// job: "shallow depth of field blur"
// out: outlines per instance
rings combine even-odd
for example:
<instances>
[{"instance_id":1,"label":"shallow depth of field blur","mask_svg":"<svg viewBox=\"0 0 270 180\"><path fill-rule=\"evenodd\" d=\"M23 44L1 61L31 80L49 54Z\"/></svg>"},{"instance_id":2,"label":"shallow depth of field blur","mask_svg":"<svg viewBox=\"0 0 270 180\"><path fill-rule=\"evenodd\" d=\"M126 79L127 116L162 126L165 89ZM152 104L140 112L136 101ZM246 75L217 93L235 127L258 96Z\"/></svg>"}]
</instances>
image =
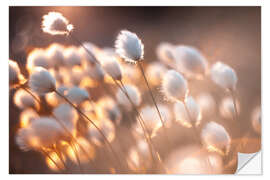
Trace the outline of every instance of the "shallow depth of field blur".
<instances>
[{"instance_id":1,"label":"shallow depth of field blur","mask_svg":"<svg viewBox=\"0 0 270 180\"><path fill-rule=\"evenodd\" d=\"M25 77L30 77L26 68L27 56L36 48L47 48L54 43L58 43L66 47L73 46L80 47L75 42L65 36L54 36L42 32L41 27L42 16L51 11L61 12L74 26L73 34L83 42L90 42L101 48L114 48L114 43L118 34L122 30L128 30L137 34L144 45L144 56L143 65L146 72L150 62L159 62L156 51L157 46L162 42L168 42L174 45L188 45L197 48L207 60L209 67L217 61L221 61L234 69L238 78L236 89L236 95L239 105L239 115L236 123L232 118L224 116L221 105L224 98L229 97L229 93L212 82L209 77L202 80L188 80L189 92L195 100L203 93L210 93L215 101L212 115L208 117L203 115L198 130L199 132L209 121L214 121L223 126L231 137L231 142L238 144L237 148L228 153L227 157L217 158L223 162L215 162L211 165L217 165L219 169L214 173L234 173L237 166L237 152L248 153L257 152L261 147L261 135L255 132L251 121L253 112L256 107L260 107L261 101L261 9L257 7L9 7L9 59L16 61ZM13 100L16 89L11 89L9 95L9 173L82 173L75 162L66 157L69 170L58 170L46 161L44 156L40 152L32 151L23 152L15 142L15 136L20 126L20 115L23 110L17 107ZM180 123L174 121L173 103L166 98L159 85L151 86L158 104L163 104L168 108L173 124L167 130L171 146L169 146L161 128L152 139L165 165L172 166L183 160L190 152L198 150L200 146L197 142L192 129L184 126ZM114 168L113 157L104 146L92 145L94 156L91 163L82 164L85 173L135 173L165 173L154 168L149 168L146 162L140 169L132 167L127 171L122 171ZM136 137L131 130L135 122L135 113L125 112L121 106L122 119L119 124L113 123L115 128L114 139L110 142L123 163L130 155L130 149L135 147ZM124 82L135 85L141 93L142 101L138 110L147 105L154 106L138 67L134 64L130 67L136 70L130 72L133 80L124 77ZM100 85L89 85L88 92L96 105L106 92ZM46 102L45 98L41 98L43 103L39 108L39 114L48 115L53 108ZM210 173L206 170L191 171L187 164L180 164L185 167L181 173L188 169L186 173ZM108 79L106 87L116 93L117 87ZM203 156L206 152L201 149L199 156ZM79 128L84 129L87 125L82 123ZM189 165L197 168L202 168L198 165ZM75 73L66 78L76 77ZM211 171L215 171L215 167L211 167ZM217 153L212 156L221 156Z\"/></svg>"}]
</instances>

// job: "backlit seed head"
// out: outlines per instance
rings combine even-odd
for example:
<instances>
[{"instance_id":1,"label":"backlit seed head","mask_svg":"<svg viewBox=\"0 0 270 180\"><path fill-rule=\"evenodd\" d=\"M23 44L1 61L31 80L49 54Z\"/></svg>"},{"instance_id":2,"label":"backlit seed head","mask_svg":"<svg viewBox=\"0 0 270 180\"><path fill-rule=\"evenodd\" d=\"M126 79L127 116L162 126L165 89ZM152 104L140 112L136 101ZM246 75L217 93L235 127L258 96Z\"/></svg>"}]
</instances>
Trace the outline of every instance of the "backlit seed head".
<instances>
[{"instance_id":1,"label":"backlit seed head","mask_svg":"<svg viewBox=\"0 0 270 180\"><path fill-rule=\"evenodd\" d=\"M81 88L77 87L74 87L70 88L67 92L66 96L68 99L69 100L73 103L78 105L82 103L84 101L88 100L89 98L89 93L85 90Z\"/></svg>"},{"instance_id":2,"label":"backlit seed head","mask_svg":"<svg viewBox=\"0 0 270 180\"><path fill-rule=\"evenodd\" d=\"M76 124L79 118L79 116L77 112L74 108L67 104L61 104L53 110L53 112L55 116L58 120L62 121L68 130L71 132L75 131L76 127Z\"/></svg>"},{"instance_id":3,"label":"backlit seed head","mask_svg":"<svg viewBox=\"0 0 270 180\"><path fill-rule=\"evenodd\" d=\"M205 117L209 117L215 113L217 108L216 106L217 106L216 102L212 95L209 93L204 92L200 93L196 98L196 101L198 104L201 110L202 116Z\"/></svg>"},{"instance_id":4,"label":"backlit seed head","mask_svg":"<svg viewBox=\"0 0 270 180\"><path fill-rule=\"evenodd\" d=\"M41 49L35 49L28 55L27 60L27 62L26 67L29 73L31 73L34 69L36 67L42 67L46 69L48 69L50 66L49 58L48 57L45 50Z\"/></svg>"},{"instance_id":5,"label":"backlit seed head","mask_svg":"<svg viewBox=\"0 0 270 180\"><path fill-rule=\"evenodd\" d=\"M228 153L230 149L231 143L231 139L228 133L223 126L220 125L215 122L211 121L203 128L201 134L201 138L203 143L209 151L214 151L219 153L223 155Z\"/></svg>"},{"instance_id":6,"label":"backlit seed head","mask_svg":"<svg viewBox=\"0 0 270 180\"><path fill-rule=\"evenodd\" d=\"M207 68L207 62L206 60L200 52L196 49L190 46L178 45L180 46L176 46L173 51L173 56L175 60L177 68L180 72L182 72L187 76L191 78L194 78L199 79L203 78L206 72Z\"/></svg>"},{"instance_id":7,"label":"backlit seed head","mask_svg":"<svg viewBox=\"0 0 270 180\"><path fill-rule=\"evenodd\" d=\"M141 95L139 91L135 86L131 85L124 85L125 88L122 90L126 91L129 97L134 104L135 106L139 106L141 102ZM130 111L132 109L132 105L129 100L126 96L126 94L124 93L119 89L118 90L116 96L118 103L123 106L126 110Z\"/></svg>"},{"instance_id":8,"label":"backlit seed head","mask_svg":"<svg viewBox=\"0 0 270 180\"><path fill-rule=\"evenodd\" d=\"M188 113L185 107L183 102L179 101L177 101L174 105L174 112L176 121L180 123L184 126L189 128L193 126L194 125L199 125L201 120L201 113L199 105L196 102L191 96L188 96L186 99L186 103L185 101L188 111ZM190 118L189 116L190 114Z\"/></svg>"},{"instance_id":9,"label":"backlit seed head","mask_svg":"<svg viewBox=\"0 0 270 180\"><path fill-rule=\"evenodd\" d=\"M111 57L107 57L106 60L103 61L102 64L103 69L114 79L117 80L121 80L122 78L122 72L121 67L119 63L116 59L116 58Z\"/></svg>"},{"instance_id":10,"label":"backlit seed head","mask_svg":"<svg viewBox=\"0 0 270 180\"><path fill-rule=\"evenodd\" d=\"M70 46L72 47L70 47L66 49L65 48L64 54L65 60L64 62L67 67L80 66L81 64L82 57L81 56L76 47Z\"/></svg>"},{"instance_id":11,"label":"backlit seed head","mask_svg":"<svg viewBox=\"0 0 270 180\"><path fill-rule=\"evenodd\" d=\"M53 92L56 88L56 81L52 75L45 69L41 67L35 67L33 71L31 75L30 74L29 84L30 88L35 92L40 95L43 95L47 93Z\"/></svg>"},{"instance_id":12,"label":"backlit seed head","mask_svg":"<svg viewBox=\"0 0 270 180\"><path fill-rule=\"evenodd\" d=\"M129 62L134 62L134 63L143 59L144 53L144 46L141 41L136 34L126 30L122 30L117 37L117 39L115 43L116 52L120 55L119 56Z\"/></svg>"},{"instance_id":13,"label":"backlit seed head","mask_svg":"<svg viewBox=\"0 0 270 180\"><path fill-rule=\"evenodd\" d=\"M53 146L56 142L62 139L64 133L62 128L61 127L56 121L55 119L47 117L41 117L31 122L29 126L25 128L21 128L16 135L16 142L20 148L21 149L25 151L27 151L31 149L36 150L38 150L42 148L49 148Z\"/></svg>"},{"instance_id":14,"label":"backlit seed head","mask_svg":"<svg viewBox=\"0 0 270 180\"><path fill-rule=\"evenodd\" d=\"M171 44L166 42L163 42L159 44L156 50L156 54L157 54L159 60L163 63L172 68L174 68L176 63L174 58L173 55L174 45Z\"/></svg>"},{"instance_id":15,"label":"backlit seed head","mask_svg":"<svg viewBox=\"0 0 270 180\"><path fill-rule=\"evenodd\" d=\"M32 122L33 121L39 118L39 116L37 112L31 108L29 108L25 109L22 113L21 111L20 118L20 126L21 128L25 128L29 126Z\"/></svg>"},{"instance_id":16,"label":"backlit seed head","mask_svg":"<svg viewBox=\"0 0 270 180\"><path fill-rule=\"evenodd\" d=\"M218 62L214 64L211 69L211 77L212 79L215 83L223 88L231 90L235 90L237 82L237 76L234 70L229 66L221 62Z\"/></svg>"},{"instance_id":17,"label":"backlit seed head","mask_svg":"<svg viewBox=\"0 0 270 180\"><path fill-rule=\"evenodd\" d=\"M33 108L39 109L39 103L28 93L24 90L22 89L18 89L15 93L13 98L14 100L14 104L21 109L28 108L28 107ZM39 97L37 96L36 96L37 98Z\"/></svg>"},{"instance_id":18,"label":"backlit seed head","mask_svg":"<svg viewBox=\"0 0 270 180\"><path fill-rule=\"evenodd\" d=\"M170 70L164 75L162 83L162 88L165 95L168 99L175 101L184 101L188 93L188 87L187 82L183 76L179 73L173 70Z\"/></svg>"},{"instance_id":19,"label":"backlit seed head","mask_svg":"<svg viewBox=\"0 0 270 180\"><path fill-rule=\"evenodd\" d=\"M49 12L49 13L43 16L42 26L42 30L46 33L48 33L52 35L66 35L70 33L73 29L73 25L71 23L70 25L68 21L61 13L57 12Z\"/></svg>"},{"instance_id":20,"label":"backlit seed head","mask_svg":"<svg viewBox=\"0 0 270 180\"><path fill-rule=\"evenodd\" d=\"M63 46L59 44L55 43L52 44L48 47L46 51L47 57L49 61L50 67L52 67L56 68L64 65L64 50L65 50Z\"/></svg>"}]
</instances>

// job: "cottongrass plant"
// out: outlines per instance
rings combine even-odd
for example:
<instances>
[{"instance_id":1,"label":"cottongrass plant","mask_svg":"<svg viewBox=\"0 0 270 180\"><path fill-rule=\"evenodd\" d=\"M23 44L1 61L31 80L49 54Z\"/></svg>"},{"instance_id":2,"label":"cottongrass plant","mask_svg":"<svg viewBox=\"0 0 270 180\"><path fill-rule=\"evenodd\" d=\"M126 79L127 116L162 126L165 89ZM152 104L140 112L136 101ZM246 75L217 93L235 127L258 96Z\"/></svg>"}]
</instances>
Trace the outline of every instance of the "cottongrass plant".
<instances>
[{"instance_id":1,"label":"cottongrass plant","mask_svg":"<svg viewBox=\"0 0 270 180\"><path fill-rule=\"evenodd\" d=\"M43 16L42 29L45 33L52 35L64 35L72 40L80 46L64 46L54 43L46 48L36 48L28 54L26 64L29 78L24 78L17 63L9 59L9 80L10 90L17 88L13 98L15 105L21 110L19 130L16 135L16 142L22 150L35 150L44 154L47 167L56 172L72 172L69 165L73 163L80 169L80 173L84 173L91 167L95 165L95 156L100 153L96 152L108 146L110 153L104 154L104 159L111 160L110 154L118 161L107 162L108 170L112 173L129 172L142 173L155 172L163 170L167 173L222 173L224 166L225 159L232 150L231 145L232 140L225 128L213 121L205 124L200 133L197 131L202 119L209 119L216 115L217 104L221 104L222 110L228 114L236 116L240 113L235 94L237 75L232 68L221 62L214 63L209 71L212 79L217 85L229 91L232 97L225 101L217 102L212 94L203 92L191 96L188 81L202 79L208 74L208 62L199 50L194 47L183 45L175 45L168 42L163 42L158 45L156 51L159 62L146 62L146 72L143 67L144 47L142 41L136 34L126 30L120 32L115 42L115 48L105 47L99 47L89 42L82 42L73 34L73 26L61 13L51 12ZM186 127L193 128L200 145L175 148L170 145L167 129L170 130L174 128L173 120ZM136 122L130 126L129 132L135 142L128 151L123 151L121 146L127 145L123 142L118 142L118 135L123 136L117 130L128 121L130 115L135 115ZM168 142L161 145L167 147L169 154L161 158L153 141L160 137L159 130L163 129ZM257 107L251 115L251 124L254 131L259 135L261 131L261 111ZM150 86L161 87L165 97L175 104L157 103ZM150 105L146 103L143 95L148 91L154 104ZM117 153L111 145L116 142L119 147ZM147 89L137 85L141 83L142 77ZM131 63L138 64L139 68L133 68ZM99 92L94 88L101 88L104 90ZM130 64L123 63L122 58ZM41 115L46 111L46 116ZM173 106L173 112L169 111Z\"/></svg>"},{"instance_id":2,"label":"cottongrass plant","mask_svg":"<svg viewBox=\"0 0 270 180\"><path fill-rule=\"evenodd\" d=\"M235 71L229 66L221 62L216 62L213 66L212 64L211 73L211 77L214 82L219 86L229 91L233 100L234 107L235 111L234 115L236 120L238 115L237 108L237 104L235 95L235 91L238 79Z\"/></svg>"},{"instance_id":3,"label":"cottongrass plant","mask_svg":"<svg viewBox=\"0 0 270 180\"><path fill-rule=\"evenodd\" d=\"M141 63L143 59L144 55L144 46L141 40L136 34L126 30L122 30L117 37L117 41L116 39L115 44L116 51L125 61L133 63L137 63L142 74L145 82L149 91L151 97L157 111L165 133L168 141L169 143L168 135L166 131L166 129L164 121L162 118L160 111L158 107L152 91L149 84L145 74L144 69Z\"/></svg>"}]
</instances>

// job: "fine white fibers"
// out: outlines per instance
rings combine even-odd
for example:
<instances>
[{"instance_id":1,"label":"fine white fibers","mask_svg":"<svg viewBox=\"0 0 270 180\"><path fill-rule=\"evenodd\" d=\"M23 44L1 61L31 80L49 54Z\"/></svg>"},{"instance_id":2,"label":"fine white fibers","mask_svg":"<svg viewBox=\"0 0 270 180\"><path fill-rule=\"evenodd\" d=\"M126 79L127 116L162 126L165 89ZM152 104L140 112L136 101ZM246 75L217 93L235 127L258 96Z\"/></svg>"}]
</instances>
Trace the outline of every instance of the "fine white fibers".
<instances>
[{"instance_id":1,"label":"fine white fibers","mask_svg":"<svg viewBox=\"0 0 270 180\"><path fill-rule=\"evenodd\" d=\"M139 91L135 86L131 85L124 85L124 89L122 90L126 91L131 101L132 101L135 106L139 106L141 102L141 95ZM126 96L127 95L120 90L122 89L118 89L116 96L118 103L124 107L125 109L129 111L132 110L132 105L129 100Z\"/></svg>"},{"instance_id":2,"label":"fine white fibers","mask_svg":"<svg viewBox=\"0 0 270 180\"><path fill-rule=\"evenodd\" d=\"M70 88L67 92L66 96L68 99L69 100L73 103L77 105L81 104L84 101L89 99L89 95L87 91L78 87L74 87Z\"/></svg>"},{"instance_id":3,"label":"fine white fibers","mask_svg":"<svg viewBox=\"0 0 270 180\"><path fill-rule=\"evenodd\" d=\"M200 52L196 49L190 46L178 45L180 46L176 46L173 51L173 56L175 60L177 68L180 72L182 72L189 77L194 78L201 78L205 75L207 68L207 62L206 60Z\"/></svg>"},{"instance_id":4,"label":"fine white fibers","mask_svg":"<svg viewBox=\"0 0 270 180\"><path fill-rule=\"evenodd\" d=\"M179 100L180 101L184 101L188 93L188 87L187 82L183 76L179 73L173 70L169 70L165 75L163 78L162 84L162 88L164 93L167 98L173 101Z\"/></svg>"},{"instance_id":5,"label":"fine white fibers","mask_svg":"<svg viewBox=\"0 0 270 180\"><path fill-rule=\"evenodd\" d=\"M9 65L9 85L15 85L19 83L20 83L20 77L21 75L19 67L17 63L18 62L12 61L14 60L10 60L8 61Z\"/></svg>"},{"instance_id":6,"label":"fine white fibers","mask_svg":"<svg viewBox=\"0 0 270 180\"><path fill-rule=\"evenodd\" d=\"M105 71L114 79L117 80L121 80L122 78L122 72L121 67L117 60L115 58L111 57L110 58L104 61L103 60L102 66Z\"/></svg>"},{"instance_id":7,"label":"fine white fibers","mask_svg":"<svg viewBox=\"0 0 270 180\"><path fill-rule=\"evenodd\" d=\"M205 117L209 117L215 113L216 113L216 108L217 110L216 106L217 106L216 102L214 98L210 93L203 92L201 93L196 97L196 101L198 104L201 110L202 116Z\"/></svg>"},{"instance_id":8,"label":"fine white fibers","mask_svg":"<svg viewBox=\"0 0 270 180\"><path fill-rule=\"evenodd\" d=\"M51 45L47 48L46 53L49 60L50 67L52 67L56 68L61 66L64 65L64 47L62 45L55 43Z\"/></svg>"},{"instance_id":9,"label":"fine white fibers","mask_svg":"<svg viewBox=\"0 0 270 180\"><path fill-rule=\"evenodd\" d=\"M207 149L211 151L215 151L222 154L226 154L229 152L231 143L231 139L229 135L222 125L220 125L215 122L212 121L207 124L206 125L202 130L201 134L201 138L203 143L207 148Z\"/></svg>"},{"instance_id":10,"label":"fine white fibers","mask_svg":"<svg viewBox=\"0 0 270 180\"><path fill-rule=\"evenodd\" d=\"M69 24L68 20L60 13L56 12L49 12L49 13L43 16L42 26L42 30L46 33L48 33L52 35L62 35L69 34L70 30L71 32L73 28L73 25Z\"/></svg>"},{"instance_id":11,"label":"fine white fibers","mask_svg":"<svg viewBox=\"0 0 270 180\"><path fill-rule=\"evenodd\" d=\"M151 78L149 78L149 83L154 86L157 86L161 84L162 80L164 74L166 73L167 69L164 65L160 63L155 62L150 64L147 67L146 72L146 76Z\"/></svg>"},{"instance_id":12,"label":"fine white fibers","mask_svg":"<svg viewBox=\"0 0 270 180\"><path fill-rule=\"evenodd\" d=\"M227 97L223 98L219 107L219 110L222 117L230 119L234 119L235 113L236 113L233 101L234 100L230 97ZM240 111L240 104L238 100L236 100L236 106L238 115Z\"/></svg>"},{"instance_id":13,"label":"fine white fibers","mask_svg":"<svg viewBox=\"0 0 270 180\"><path fill-rule=\"evenodd\" d=\"M14 97L14 104L21 109L27 108L29 107L33 108L37 108L38 110L39 106L37 101L36 103L36 101L29 93L22 89L19 89L15 92ZM36 96L37 98L39 97L37 96Z\"/></svg>"},{"instance_id":14,"label":"fine white fibers","mask_svg":"<svg viewBox=\"0 0 270 180\"><path fill-rule=\"evenodd\" d=\"M72 46L70 47L66 49L65 48L64 54L65 60L64 62L67 67L80 66L81 64L82 57L81 56L77 48Z\"/></svg>"},{"instance_id":15,"label":"fine white fibers","mask_svg":"<svg viewBox=\"0 0 270 180\"><path fill-rule=\"evenodd\" d=\"M31 73L35 67L42 67L46 69L47 69L51 66L49 66L50 62L49 64L49 59L46 54L46 51L42 49L36 49L32 51L31 52L28 56L27 58L27 62L26 67L29 73Z\"/></svg>"},{"instance_id":16,"label":"fine white fibers","mask_svg":"<svg viewBox=\"0 0 270 180\"><path fill-rule=\"evenodd\" d=\"M62 138L64 134L64 132L61 128L61 126L57 123L55 119L47 117L42 117L40 118L39 118L34 121L32 121L28 127L20 129L16 137L16 142L22 150L27 150L34 149L38 150L41 148L48 148L50 147Z\"/></svg>"},{"instance_id":17,"label":"fine white fibers","mask_svg":"<svg viewBox=\"0 0 270 180\"><path fill-rule=\"evenodd\" d=\"M172 68L176 66L175 65L176 63L174 58L173 55L174 46L172 44L165 42L160 43L157 47L156 52L156 53L158 57L159 60L163 63Z\"/></svg>"},{"instance_id":18,"label":"fine white fibers","mask_svg":"<svg viewBox=\"0 0 270 180\"><path fill-rule=\"evenodd\" d=\"M56 118L57 119L63 122L66 127L71 132L76 129L76 124L78 120L79 117L76 110L74 108L67 104L61 104L53 110L53 112Z\"/></svg>"},{"instance_id":19,"label":"fine white fibers","mask_svg":"<svg viewBox=\"0 0 270 180\"><path fill-rule=\"evenodd\" d=\"M142 60L144 55L144 46L141 41L136 34L126 30L122 30L117 37L115 44L116 51L119 55L121 57L127 61L130 62L134 62Z\"/></svg>"},{"instance_id":20,"label":"fine white fibers","mask_svg":"<svg viewBox=\"0 0 270 180\"><path fill-rule=\"evenodd\" d=\"M181 123L184 126L189 128L193 126L194 125L199 125L201 120L201 113L199 105L196 102L191 96L190 96L186 98L186 104L188 111L188 113L186 109L183 102L179 101L177 101L174 105L174 112L176 121Z\"/></svg>"},{"instance_id":21,"label":"fine white fibers","mask_svg":"<svg viewBox=\"0 0 270 180\"><path fill-rule=\"evenodd\" d=\"M234 70L229 66L221 62L218 62L214 64L211 69L211 77L212 79L215 83L223 88L231 90L235 90L237 82L237 76Z\"/></svg>"},{"instance_id":22,"label":"fine white fibers","mask_svg":"<svg viewBox=\"0 0 270 180\"><path fill-rule=\"evenodd\" d=\"M30 74L29 84L30 88L35 92L40 95L43 95L50 92L54 91L56 87L56 81L52 75L45 69L41 67L35 67L33 71L31 75Z\"/></svg>"},{"instance_id":23,"label":"fine white fibers","mask_svg":"<svg viewBox=\"0 0 270 180\"><path fill-rule=\"evenodd\" d=\"M256 107L252 112L251 116L251 120L252 126L255 132L259 134L261 134L261 110L260 106Z\"/></svg>"},{"instance_id":24,"label":"fine white fibers","mask_svg":"<svg viewBox=\"0 0 270 180\"><path fill-rule=\"evenodd\" d=\"M62 98L54 92L50 93L49 93L45 95L46 102L51 106L54 107L58 105L62 102L63 102L63 98ZM57 90L60 94L64 96L66 91L68 90L68 88L64 86L61 86L57 88Z\"/></svg>"}]
</instances>

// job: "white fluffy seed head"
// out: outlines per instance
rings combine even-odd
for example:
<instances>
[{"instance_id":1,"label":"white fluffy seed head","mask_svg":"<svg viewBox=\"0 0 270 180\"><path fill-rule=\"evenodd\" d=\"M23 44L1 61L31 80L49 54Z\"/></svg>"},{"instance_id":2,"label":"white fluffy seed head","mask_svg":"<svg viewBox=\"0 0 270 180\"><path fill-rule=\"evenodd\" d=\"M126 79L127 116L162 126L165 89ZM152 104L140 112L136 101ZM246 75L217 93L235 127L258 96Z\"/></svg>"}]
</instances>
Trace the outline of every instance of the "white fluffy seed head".
<instances>
[{"instance_id":1,"label":"white fluffy seed head","mask_svg":"<svg viewBox=\"0 0 270 180\"><path fill-rule=\"evenodd\" d=\"M148 130L150 131L152 137L156 135L155 134L162 126L159 116L155 107L153 106L146 105L140 109L140 113ZM169 128L172 122L172 118L171 113L167 106L160 104L158 104L158 108L160 112L162 119L164 122L166 127ZM143 132L138 119L134 129L135 131L135 133L139 133L143 138ZM138 116L137 118L139 118Z\"/></svg>"},{"instance_id":2,"label":"white fluffy seed head","mask_svg":"<svg viewBox=\"0 0 270 180\"><path fill-rule=\"evenodd\" d=\"M58 120L62 121L68 130L71 132L75 131L76 127L76 123L77 123L79 117L77 112L74 108L67 104L61 104L53 110L53 112L55 116Z\"/></svg>"},{"instance_id":3,"label":"white fluffy seed head","mask_svg":"<svg viewBox=\"0 0 270 180\"><path fill-rule=\"evenodd\" d=\"M175 67L175 61L173 55L174 46L172 44L165 42L163 42L159 44L156 50L156 54L157 54L159 60L163 63L172 68Z\"/></svg>"},{"instance_id":4,"label":"white fluffy seed head","mask_svg":"<svg viewBox=\"0 0 270 180\"><path fill-rule=\"evenodd\" d=\"M102 62L102 66L105 71L114 79L117 80L121 80L122 78L122 72L121 67L119 63L116 59L117 58L109 57L107 59Z\"/></svg>"},{"instance_id":5,"label":"white fluffy seed head","mask_svg":"<svg viewBox=\"0 0 270 180\"><path fill-rule=\"evenodd\" d=\"M13 99L14 97L13 101L14 99L14 104L21 109L24 109L30 107L30 108L34 108L39 109L39 103L28 93L24 90L22 89L18 89L15 93ZM37 95L36 97L38 98Z\"/></svg>"},{"instance_id":6,"label":"white fluffy seed head","mask_svg":"<svg viewBox=\"0 0 270 180\"><path fill-rule=\"evenodd\" d=\"M48 33L52 35L67 35L73 30L73 26L71 23L70 25L68 21L61 13L57 12L49 12L49 13L43 16L42 26L42 30L46 33Z\"/></svg>"},{"instance_id":7,"label":"white fluffy seed head","mask_svg":"<svg viewBox=\"0 0 270 180\"><path fill-rule=\"evenodd\" d=\"M203 143L209 151L214 151L219 153L223 155L228 153L230 149L231 143L231 139L228 133L223 126L212 121L207 124L206 125L202 130L201 134L201 138Z\"/></svg>"},{"instance_id":8,"label":"white fluffy seed head","mask_svg":"<svg viewBox=\"0 0 270 180\"><path fill-rule=\"evenodd\" d=\"M222 117L229 119L234 119L234 118L236 111L234 106L233 99L230 97L227 97L223 98L219 107L219 110ZM240 104L238 100L236 100L236 106L238 114L240 113Z\"/></svg>"},{"instance_id":9,"label":"white fluffy seed head","mask_svg":"<svg viewBox=\"0 0 270 180\"><path fill-rule=\"evenodd\" d=\"M23 79L23 74L22 76L18 65L17 62L16 62L12 60L7 61L9 62L9 85L12 86L16 85L21 83L21 82L24 78Z\"/></svg>"},{"instance_id":10,"label":"white fluffy seed head","mask_svg":"<svg viewBox=\"0 0 270 180\"><path fill-rule=\"evenodd\" d=\"M52 44L47 48L46 53L49 61L50 67L52 67L56 68L61 66L64 65L64 47L62 45L55 43Z\"/></svg>"},{"instance_id":11,"label":"white fluffy seed head","mask_svg":"<svg viewBox=\"0 0 270 180\"><path fill-rule=\"evenodd\" d=\"M167 98L174 101L176 100L180 101L184 101L188 93L188 87L187 82L183 76L179 73L173 70L170 70L164 75L162 83L162 88L164 93Z\"/></svg>"},{"instance_id":12,"label":"white fluffy seed head","mask_svg":"<svg viewBox=\"0 0 270 180\"><path fill-rule=\"evenodd\" d=\"M42 67L46 69L48 69L50 67L49 58L48 58L45 50L41 49L35 49L28 55L27 60L27 62L26 67L29 73L31 73L35 67Z\"/></svg>"},{"instance_id":13,"label":"white fluffy seed head","mask_svg":"<svg viewBox=\"0 0 270 180\"><path fill-rule=\"evenodd\" d=\"M130 62L134 62L134 63L143 59L144 53L144 46L141 41L136 34L126 30L122 30L117 37L115 44L116 51L119 55L121 57L127 61Z\"/></svg>"},{"instance_id":14,"label":"white fluffy seed head","mask_svg":"<svg viewBox=\"0 0 270 180\"><path fill-rule=\"evenodd\" d=\"M252 112L251 119L252 126L255 132L259 134L261 134L261 107L260 106L256 107Z\"/></svg>"},{"instance_id":15,"label":"white fluffy seed head","mask_svg":"<svg viewBox=\"0 0 270 180\"><path fill-rule=\"evenodd\" d=\"M47 102L50 106L55 107L60 104L60 103L64 101L63 98L58 95L54 92L50 93L49 93L45 95L46 102ZM57 89L58 92L64 96L65 94L66 91L67 93L68 88L64 86L59 86Z\"/></svg>"},{"instance_id":16,"label":"white fluffy seed head","mask_svg":"<svg viewBox=\"0 0 270 180\"><path fill-rule=\"evenodd\" d=\"M56 81L52 75L45 69L41 67L35 67L31 75L30 74L29 84L30 88L35 92L40 95L43 95L47 93L52 92L56 89Z\"/></svg>"},{"instance_id":17,"label":"white fluffy seed head","mask_svg":"<svg viewBox=\"0 0 270 180\"><path fill-rule=\"evenodd\" d=\"M188 77L192 78L199 79L203 78L206 73L207 67L207 62L206 60L200 52L196 49L190 46L178 45L180 46L176 46L173 51L173 56L175 60L177 69L181 72L182 72Z\"/></svg>"},{"instance_id":18,"label":"white fluffy seed head","mask_svg":"<svg viewBox=\"0 0 270 180\"><path fill-rule=\"evenodd\" d=\"M148 78L150 84L154 86L157 86L161 84L162 80L164 74L166 73L167 69L163 64L155 62L156 63L152 63L147 66L146 72L146 76L150 78Z\"/></svg>"},{"instance_id":19,"label":"white fluffy seed head","mask_svg":"<svg viewBox=\"0 0 270 180\"><path fill-rule=\"evenodd\" d=\"M65 48L64 54L65 60L64 62L67 67L80 66L81 64L82 57L81 56L77 48L72 46L70 47L66 49Z\"/></svg>"},{"instance_id":20,"label":"white fluffy seed head","mask_svg":"<svg viewBox=\"0 0 270 180\"><path fill-rule=\"evenodd\" d=\"M124 85L124 91L126 91L129 96L129 97L134 104L135 106L139 106L141 102L141 95L139 91L135 86L131 85ZM132 109L132 105L129 100L123 92L119 89L118 90L116 96L118 103L123 106L126 110L130 111Z\"/></svg>"},{"instance_id":21,"label":"white fluffy seed head","mask_svg":"<svg viewBox=\"0 0 270 180\"><path fill-rule=\"evenodd\" d=\"M223 88L231 90L235 90L237 82L237 76L235 71L229 66L221 62L218 62L214 64L211 69L211 77L212 79L215 83Z\"/></svg>"},{"instance_id":22,"label":"white fluffy seed head","mask_svg":"<svg viewBox=\"0 0 270 180\"><path fill-rule=\"evenodd\" d=\"M200 93L196 98L196 101L200 107L201 111L203 117L210 117L215 114L217 107L216 107L217 105L215 100L211 94L210 93L202 92L204 93Z\"/></svg>"},{"instance_id":23,"label":"white fluffy seed head","mask_svg":"<svg viewBox=\"0 0 270 180\"><path fill-rule=\"evenodd\" d=\"M201 113L199 105L196 102L191 96L190 96L186 98L186 104L188 111L188 113L186 109L183 102L179 101L177 101L174 105L174 112L176 121L188 128L192 127L194 124L195 126L199 125L202 117L201 118Z\"/></svg>"},{"instance_id":24,"label":"white fluffy seed head","mask_svg":"<svg viewBox=\"0 0 270 180\"><path fill-rule=\"evenodd\" d=\"M39 118L39 116L37 112L31 108L29 108L25 109L22 113L21 111L20 118L20 127L23 128L28 127L31 123L33 121Z\"/></svg>"},{"instance_id":25,"label":"white fluffy seed head","mask_svg":"<svg viewBox=\"0 0 270 180\"><path fill-rule=\"evenodd\" d=\"M22 150L28 150L32 149L34 150L38 150L41 148L49 148L53 146L57 141L61 140L64 134L64 132L60 125L57 123L55 119L47 117L41 117L31 122L31 123L27 128L23 128L19 130L16 136L16 142Z\"/></svg>"},{"instance_id":26,"label":"white fluffy seed head","mask_svg":"<svg viewBox=\"0 0 270 180\"><path fill-rule=\"evenodd\" d=\"M84 100L85 101L89 99L89 93L85 90L78 87L73 87L71 88L67 91L66 97L69 99L67 100L69 100L73 103L77 105L81 104Z\"/></svg>"}]
</instances>

